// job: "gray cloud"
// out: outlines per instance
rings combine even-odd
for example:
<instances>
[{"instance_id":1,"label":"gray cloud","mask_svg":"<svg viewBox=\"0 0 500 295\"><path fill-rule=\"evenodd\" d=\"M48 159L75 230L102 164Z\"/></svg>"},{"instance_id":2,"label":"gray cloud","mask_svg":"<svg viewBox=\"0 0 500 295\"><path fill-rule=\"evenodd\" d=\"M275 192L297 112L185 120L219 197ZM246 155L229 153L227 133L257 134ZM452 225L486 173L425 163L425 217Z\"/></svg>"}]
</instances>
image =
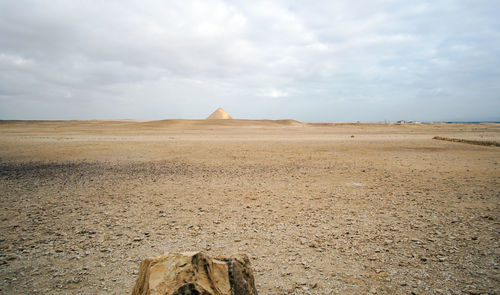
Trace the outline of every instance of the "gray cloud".
<instances>
[{"instance_id":1,"label":"gray cloud","mask_svg":"<svg viewBox=\"0 0 500 295\"><path fill-rule=\"evenodd\" d=\"M118 118L154 119L171 118L203 118L221 105L235 118L293 118L306 121L457 120L500 120L500 59L500 23L494 13L500 9L496 1L312 1L137 1L0 1L0 119L73 119Z\"/></svg>"}]
</instances>

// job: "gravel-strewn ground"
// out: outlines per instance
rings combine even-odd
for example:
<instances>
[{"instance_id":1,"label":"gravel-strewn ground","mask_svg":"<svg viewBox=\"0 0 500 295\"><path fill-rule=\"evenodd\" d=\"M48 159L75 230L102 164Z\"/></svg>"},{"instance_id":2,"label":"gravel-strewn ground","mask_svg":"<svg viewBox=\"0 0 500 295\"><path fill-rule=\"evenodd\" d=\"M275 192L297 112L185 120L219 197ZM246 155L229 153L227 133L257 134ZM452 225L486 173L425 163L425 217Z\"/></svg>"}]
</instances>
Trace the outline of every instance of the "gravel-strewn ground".
<instances>
[{"instance_id":1,"label":"gravel-strewn ground","mask_svg":"<svg viewBox=\"0 0 500 295\"><path fill-rule=\"evenodd\" d=\"M394 126L372 125L291 126L253 127L237 126L185 128L181 125L156 131L154 126L146 130L108 124L80 127L62 126L60 131L27 123L0 123L0 294L127 294L132 290L141 259L169 252L201 250L211 255L225 255L238 252L246 253L252 258L259 294L500 294L500 148L431 140L434 135L471 136L475 130L450 125ZM477 126L490 137L499 137L498 126Z\"/></svg>"}]
</instances>

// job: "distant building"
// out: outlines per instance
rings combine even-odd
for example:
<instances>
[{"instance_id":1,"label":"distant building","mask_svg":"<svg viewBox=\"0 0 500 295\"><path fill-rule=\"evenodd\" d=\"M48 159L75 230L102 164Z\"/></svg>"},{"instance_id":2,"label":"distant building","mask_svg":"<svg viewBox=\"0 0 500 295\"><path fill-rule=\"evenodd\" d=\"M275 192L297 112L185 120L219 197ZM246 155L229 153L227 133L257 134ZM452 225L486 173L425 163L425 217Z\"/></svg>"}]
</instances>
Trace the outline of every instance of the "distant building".
<instances>
[{"instance_id":1,"label":"distant building","mask_svg":"<svg viewBox=\"0 0 500 295\"><path fill-rule=\"evenodd\" d=\"M232 117L225 111L221 108L219 108L214 112L208 117L207 116L207 120L212 119L232 119Z\"/></svg>"}]
</instances>

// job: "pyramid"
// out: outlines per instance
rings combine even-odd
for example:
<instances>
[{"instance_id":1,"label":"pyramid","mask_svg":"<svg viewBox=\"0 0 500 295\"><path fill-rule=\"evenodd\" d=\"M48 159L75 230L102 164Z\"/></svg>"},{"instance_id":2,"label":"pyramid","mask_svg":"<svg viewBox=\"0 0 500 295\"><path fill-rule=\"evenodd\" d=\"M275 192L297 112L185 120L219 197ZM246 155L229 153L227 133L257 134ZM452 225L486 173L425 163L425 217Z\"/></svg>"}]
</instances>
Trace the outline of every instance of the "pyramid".
<instances>
[{"instance_id":1,"label":"pyramid","mask_svg":"<svg viewBox=\"0 0 500 295\"><path fill-rule=\"evenodd\" d=\"M218 108L217 110L210 115L207 119L232 119L232 117L225 111L221 108Z\"/></svg>"}]
</instances>

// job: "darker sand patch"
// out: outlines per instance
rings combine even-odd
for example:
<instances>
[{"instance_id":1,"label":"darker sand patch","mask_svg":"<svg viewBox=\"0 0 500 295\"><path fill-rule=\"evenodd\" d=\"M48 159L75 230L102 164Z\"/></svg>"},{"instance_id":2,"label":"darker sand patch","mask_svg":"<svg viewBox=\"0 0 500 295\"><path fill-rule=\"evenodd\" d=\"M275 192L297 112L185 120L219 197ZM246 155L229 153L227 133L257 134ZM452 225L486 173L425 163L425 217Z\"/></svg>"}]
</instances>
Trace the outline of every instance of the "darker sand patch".
<instances>
[{"instance_id":1,"label":"darker sand patch","mask_svg":"<svg viewBox=\"0 0 500 295\"><path fill-rule=\"evenodd\" d=\"M457 138L449 138L437 136L436 136L432 139L448 141L453 142L465 143L469 144L487 146L495 146L500 147L500 143L495 141L474 140L461 139Z\"/></svg>"}]
</instances>

